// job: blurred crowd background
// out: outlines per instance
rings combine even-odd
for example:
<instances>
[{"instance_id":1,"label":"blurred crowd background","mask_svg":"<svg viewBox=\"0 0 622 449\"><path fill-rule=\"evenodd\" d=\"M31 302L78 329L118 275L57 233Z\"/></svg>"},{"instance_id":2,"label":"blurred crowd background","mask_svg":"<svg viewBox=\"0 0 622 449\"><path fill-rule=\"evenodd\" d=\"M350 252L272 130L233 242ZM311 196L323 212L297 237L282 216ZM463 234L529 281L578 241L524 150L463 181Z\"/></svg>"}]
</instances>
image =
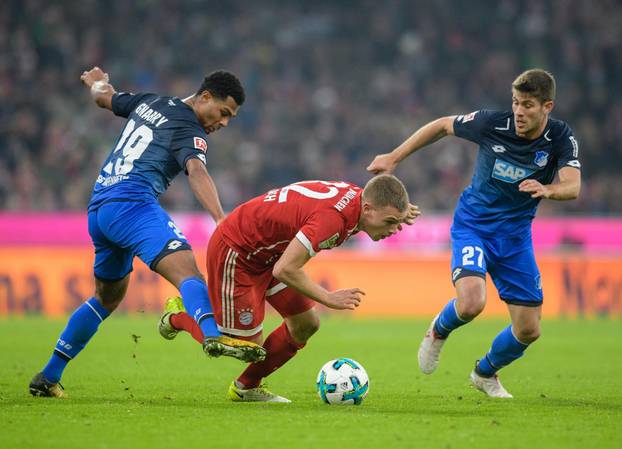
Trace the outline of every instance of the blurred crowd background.
<instances>
[{"instance_id":1,"label":"blurred crowd background","mask_svg":"<svg viewBox=\"0 0 622 449\"><path fill-rule=\"evenodd\" d=\"M590 2L582 0L505 0L466 2L459 0L324 1L205 1L191 0L83 1L5 0L0 5L0 209L16 211L84 210L101 165L123 125L122 120L95 106L79 79L81 72L97 64L109 73L116 90L153 92L184 97L194 93L207 73L220 68L235 72L244 84L248 97L237 118L209 139L208 168L216 181L226 210L275 186L305 179L340 179L363 183L369 178L364 169L376 153L390 151L421 125L437 117L486 108L510 109L510 83L524 68L541 67L553 72L557 80L557 98L553 116L570 123L580 144L584 181L581 199L566 203L543 202L541 214L622 214L622 25L622 8L617 0ZM471 177L476 145L448 137L408 159L397 172L424 211L449 212ZM161 200L168 210L199 210L182 175Z\"/></svg>"}]
</instances>

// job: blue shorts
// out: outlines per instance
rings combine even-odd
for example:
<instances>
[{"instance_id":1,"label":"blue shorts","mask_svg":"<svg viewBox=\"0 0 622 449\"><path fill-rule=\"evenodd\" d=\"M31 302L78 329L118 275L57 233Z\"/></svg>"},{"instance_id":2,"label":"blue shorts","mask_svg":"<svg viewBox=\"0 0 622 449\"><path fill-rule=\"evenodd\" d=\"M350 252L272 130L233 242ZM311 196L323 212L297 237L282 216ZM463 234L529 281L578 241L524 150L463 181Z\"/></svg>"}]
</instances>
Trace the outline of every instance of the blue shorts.
<instances>
[{"instance_id":1,"label":"blue shorts","mask_svg":"<svg viewBox=\"0 0 622 449\"><path fill-rule=\"evenodd\" d=\"M477 276L485 278L485 272L489 273L498 291L500 298L507 303L519 305L536 307L542 305L543 297L540 273L535 258L530 234L519 238L504 238L481 236L471 229L454 225L451 230L452 248L452 279L454 283L460 278L468 276Z\"/></svg>"},{"instance_id":2,"label":"blue shorts","mask_svg":"<svg viewBox=\"0 0 622 449\"><path fill-rule=\"evenodd\" d=\"M138 257L153 270L159 261L167 255L177 251L191 249L185 237L167 213L156 202L110 201L89 212L88 217L88 224L89 232L95 248L95 255L94 272L96 277L103 280L115 281L123 278L132 271L132 264L134 256Z\"/></svg>"}]
</instances>

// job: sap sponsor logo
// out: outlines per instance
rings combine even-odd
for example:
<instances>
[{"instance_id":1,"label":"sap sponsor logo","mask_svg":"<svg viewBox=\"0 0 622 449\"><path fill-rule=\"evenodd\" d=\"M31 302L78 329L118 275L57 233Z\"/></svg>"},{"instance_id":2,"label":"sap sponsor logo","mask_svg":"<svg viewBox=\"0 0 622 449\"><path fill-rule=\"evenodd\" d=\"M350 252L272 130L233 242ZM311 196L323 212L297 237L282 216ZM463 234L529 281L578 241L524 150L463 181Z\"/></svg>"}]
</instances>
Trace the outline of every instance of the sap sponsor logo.
<instances>
[{"instance_id":1,"label":"sap sponsor logo","mask_svg":"<svg viewBox=\"0 0 622 449\"><path fill-rule=\"evenodd\" d=\"M205 165L207 164L205 155L203 154L198 154L197 156L199 160L201 160Z\"/></svg>"},{"instance_id":2,"label":"sap sponsor logo","mask_svg":"<svg viewBox=\"0 0 622 449\"><path fill-rule=\"evenodd\" d=\"M462 123L466 123L473 120L479 111L475 111L465 115L461 115L457 117L457 121L461 122Z\"/></svg>"},{"instance_id":3,"label":"sap sponsor logo","mask_svg":"<svg viewBox=\"0 0 622 449\"><path fill-rule=\"evenodd\" d=\"M453 271L452 276L452 280L455 282L460 274L461 274L462 270L462 268L457 268Z\"/></svg>"},{"instance_id":4,"label":"sap sponsor logo","mask_svg":"<svg viewBox=\"0 0 622 449\"><path fill-rule=\"evenodd\" d=\"M496 159L495 162L492 175L493 178L509 183L515 183L520 180L521 180L534 173L534 170L527 169L513 165L500 159Z\"/></svg>"},{"instance_id":5,"label":"sap sponsor logo","mask_svg":"<svg viewBox=\"0 0 622 449\"><path fill-rule=\"evenodd\" d=\"M535 285L537 290L542 290L542 284L541 275L538 274L535 278Z\"/></svg>"},{"instance_id":6,"label":"sap sponsor logo","mask_svg":"<svg viewBox=\"0 0 622 449\"><path fill-rule=\"evenodd\" d=\"M566 165L576 168L581 168L581 164L580 163L578 160L570 160L572 161L568 161Z\"/></svg>"},{"instance_id":7,"label":"sap sponsor logo","mask_svg":"<svg viewBox=\"0 0 622 449\"><path fill-rule=\"evenodd\" d=\"M199 137L194 137L194 147L204 152L206 152L208 147L207 143L203 138Z\"/></svg>"},{"instance_id":8,"label":"sap sponsor logo","mask_svg":"<svg viewBox=\"0 0 622 449\"><path fill-rule=\"evenodd\" d=\"M547 165L549 153L545 151L537 151L535 154L534 163L540 167L543 167Z\"/></svg>"},{"instance_id":9,"label":"sap sponsor logo","mask_svg":"<svg viewBox=\"0 0 622 449\"><path fill-rule=\"evenodd\" d=\"M252 323L253 319L253 310L251 309L243 309L239 311L239 315L238 319L240 323L241 324L245 326L249 325Z\"/></svg>"},{"instance_id":10,"label":"sap sponsor logo","mask_svg":"<svg viewBox=\"0 0 622 449\"><path fill-rule=\"evenodd\" d=\"M168 245L168 249L171 250L175 250L182 246L183 244L183 243L177 240L172 240Z\"/></svg>"},{"instance_id":11,"label":"sap sponsor logo","mask_svg":"<svg viewBox=\"0 0 622 449\"><path fill-rule=\"evenodd\" d=\"M504 146L500 145L494 145L493 147L492 145L492 150L496 153L502 153L506 151L506 149Z\"/></svg>"}]
</instances>

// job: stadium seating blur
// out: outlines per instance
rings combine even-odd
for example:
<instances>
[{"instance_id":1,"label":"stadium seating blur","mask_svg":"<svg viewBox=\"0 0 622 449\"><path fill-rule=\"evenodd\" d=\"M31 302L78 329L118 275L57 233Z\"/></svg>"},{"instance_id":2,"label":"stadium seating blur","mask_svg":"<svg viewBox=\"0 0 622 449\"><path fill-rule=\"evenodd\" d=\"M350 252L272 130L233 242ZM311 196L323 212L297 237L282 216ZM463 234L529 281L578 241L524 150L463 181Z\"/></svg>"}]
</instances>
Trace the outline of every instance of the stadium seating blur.
<instances>
[{"instance_id":1,"label":"stadium seating blur","mask_svg":"<svg viewBox=\"0 0 622 449\"><path fill-rule=\"evenodd\" d=\"M238 73L247 91L247 101L236 120L210 138L209 167L217 182L226 210L272 187L303 179L342 179L362 183L369 177L363 170L375 153L389 151L423 123L439 116L463 113L479 108L510 108L510 82L525 68L542 67L555 73L558 93L554 115L570 123L580 143L585 180L580 200L561 204L543 203L540 214L580 214L605 215L622 213L622 105L615 93L622 92L622 11L614 0L591 2L576 0L462 2L458 0L432 2L405 0L387 2L367 1L261 2L144 1L138 2L85 0L80 2L8 1L0 7L0 209L19 211L84 210L95 178L121 127L121 121L96 107L79 81L80 72L97 64L108 71L116 90L149 91L180 96L192 94L209 71L222 68ZM423 210L450 212L460 191L469 181L476 146L457 139L447 139L408 160L398 172ZM162 200L168 210L198 210L185 182L178 180Z\"/></svg>"}]
</instances>

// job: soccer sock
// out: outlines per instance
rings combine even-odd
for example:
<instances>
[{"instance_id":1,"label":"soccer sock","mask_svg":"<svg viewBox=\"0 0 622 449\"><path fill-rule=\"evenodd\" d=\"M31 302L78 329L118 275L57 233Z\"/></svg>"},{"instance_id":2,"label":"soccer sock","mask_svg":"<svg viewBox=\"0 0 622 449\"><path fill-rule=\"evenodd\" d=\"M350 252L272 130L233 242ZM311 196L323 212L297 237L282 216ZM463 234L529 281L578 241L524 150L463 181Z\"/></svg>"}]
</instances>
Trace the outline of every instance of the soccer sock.
<instances>
[{"instance_id":1,"label":"soccer sock","mask_svg":"<svg viewBox=\"0 0 622 449\"><path fill-rule=\"evenodd\" d=\"M185 312L179 312L181 313L172 314L170 317L170 323L172 327L178 330L183 330L191 334L192 338L198 342L202 344L204 341L204 335L201 329L195 320L189 315Z\"/></svg>"},{"instance_id":2,"label":"soccer sock","mask_svg":"<svg viewBox=\"0 0 622 449\"><path fill-rule=\"evenodd\" d=\"M493 341L492 346L488 353L478 363L476 367L476 372L481 375L487 377L493 376L496 372L522 356L528 345L521 342L516 338L512 332L511 324L498 334Z\"/></svg>"},{"instance_id":3,"label":"soccer sock","mask_svg":"<svg viewBox=\"0 0 622 449\"><path fill-rule=\"evenodd\" d=\"M51 382L55 383L59 381L68 362L77 356L96 332L100 323L110 315L110 314L96 298L92 297L75 310L68 322L66 327L58 340L52 356L43 370L44 377Z\"/></svg>"},{"instance_id":4,"label":"soccer sock","mask_svg":"<svg viewBox=\"0 0 622 449\"><path fill-rule=\"evenodd\" d=\"M184 306L187 312L198 324L204 336L218 336L222 334L218 330L209 298L206 282L196 277L191 277L182 281L179 288Z\"/></svg>"},{"instance_id":5,"label":"soccer sock","mask_svg":"<svg viewBox=\"0 0 622 449\"><path fill-rule=\"evenodd\" d=\"M282 366L294 356L301 349L306 345L303 343L298 343L294 341L289 332L284 321L280 326L271 333L265 341L263 345L267 352L267 356L264 361L250 364L244 372L238 377L237 382L243 385L245 389L258 387L261 383L261 380Z\"/></svg>"},{"instance_id":6,"label":"soccer sock","mask_svg":"<svg viewBox=\"0 0 622 449\"><path fill-rule=\"evenodd\" d=\"M471 320L464 320L459 317L456 307L456 299L454 298L445 305L434 325L434 333L443 338L447 338L452 331L461 326L469 322Z\"/></svg>"}]
</instances>

